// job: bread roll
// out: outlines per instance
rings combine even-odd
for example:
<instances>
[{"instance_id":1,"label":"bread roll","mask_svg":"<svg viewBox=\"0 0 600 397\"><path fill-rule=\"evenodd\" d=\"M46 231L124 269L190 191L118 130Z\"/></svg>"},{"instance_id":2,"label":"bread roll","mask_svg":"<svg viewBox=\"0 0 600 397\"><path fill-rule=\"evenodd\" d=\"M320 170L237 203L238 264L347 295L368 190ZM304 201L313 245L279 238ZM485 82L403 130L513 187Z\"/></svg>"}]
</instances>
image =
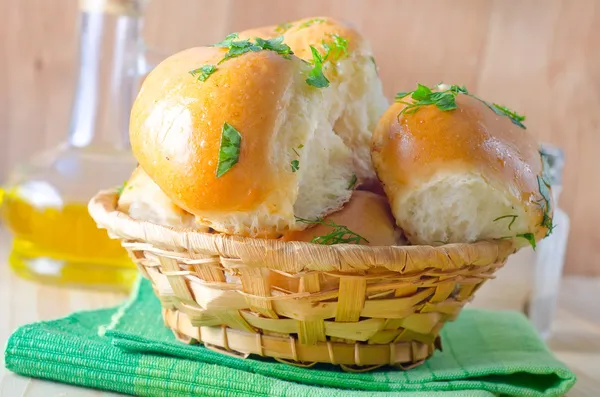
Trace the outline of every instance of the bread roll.
<instances>
[{"instance_id":1,"label":"bread roll","mask_svg":"<svg viewBox=\"0 0 600 397\"><path fill-rule=\"evenodd\" d=\"M312 241L315 237L329 235L335 228L326 224L332 220L336 225L345 226L351 231L364 238L360 240L360 244L372 246L383 246L398 245L401 241L402 232L395 227L395 221L386 197L365 191L355 191L350 201L339 211L325 217L323 223L302 231L294 231L286 233L282 238L283 241Z\"/></svg>"},{"instance_id":2,"label":"bread roll","mask_svg":"<svg viewBox=\"0 0 600 397\"><path fill-rule=\"evenodd\" d=\"M175 204L196 216L200 222L221 232L254 237L278 237L286 230L306 228L305 224L296 222L295 217L314 219L339 209L350 198L351 192L347 187L354 174L351 152L334 132L328 117L331 98L325 95L323 89L307 85L306 80L311 66L292 55L287 58L273 51L248 52L220 63L228 49L216 47L201 47L187 50L167 58L148 75L133 106L131 116L130 135L133 152L142 167ZM240 135L238 162L221 175L217 176L221 143L226 124L232 126ZM215 65L216 71L203 82L188 72L205 65Z\"/></svg>"},{"instance_id":3,"label":"bread roll","mask_svg":"<svg viewBox=\"0 0 600 397\"><path fill-rule=\"evenodd\" d=\"M542 196L540 190L547 187L541 186L542 162L535 139L524 129L512 123L509 117L497 114L485 103L469 95L459 94L456 98L457 110L443 111L433 105L423 106L413 114L400 114L405 105L400 103L393 104L382 117L374 134L372 146L372 158L378 175L390 200L393 214L412 244L433 244L457 242L470 242L482 239L513 237L519 235L526 238L530 232L538 241L548 233L544 204L549 195ZM548 207L547 217L551 217L551 211ZM526 244L525 240L517 239Z\"/></svg>"},{"instance_id":4,"label":"bread roll","mask_svg":"<svg viewBox=\"0 0 600 397\"><path fill-rule=\"evenodd\" d=\"M204 231L208 231L208 227L196 226L194 222L194 216L178 207L172 202L144 171L141 167L137 167L123 188L118 201L118 210L128 214L134 219L148 221L158 224L176 227L183 227L194 228Z\"/></svg>"},{"instance_id":5,"label":"bread roll","mask_svg":"<svg viewBox=\"0 0 600 397\"><path fill-rule=\"evenodd\" d=\"M323 92L330 97L328 101L330 105L328 117L336 132L353 152L355 169L358 179L357 187L362 182L369 183L376 178L372 165L369 150L372 133L379 119L388 106L388 102L383 93L382 84L378 76L377 68L369 44L356 30L346 23L327 17L312 17L281 25L249 30L240 33L240 37L249 39L255 37L270 38L283 35L285 43L289 45L295 55L309 62L314 61L310 46L315 47L324 58L327 54L326 45L335 48L324 63L323 73L330 81L330 87ZM342 49L344 41L348 43L346 50ZM336 37L341 46L336 45Z\"/></svg>"}]
</instances>

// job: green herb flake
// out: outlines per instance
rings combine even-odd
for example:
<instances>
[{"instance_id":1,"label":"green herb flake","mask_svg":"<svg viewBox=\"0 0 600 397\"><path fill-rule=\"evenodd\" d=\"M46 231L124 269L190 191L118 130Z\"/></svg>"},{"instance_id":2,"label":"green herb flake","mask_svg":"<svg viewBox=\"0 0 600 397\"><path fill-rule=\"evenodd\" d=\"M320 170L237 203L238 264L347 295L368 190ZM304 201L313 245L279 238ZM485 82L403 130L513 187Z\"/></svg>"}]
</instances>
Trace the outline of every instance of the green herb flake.
<instances>
[{"instance_id":1,"label":"green herb flake","mask_svg":"<svg viewBox=\"0 0 600 397\"><path fill-rule=\"evenodd\" d=\"M492 104L486 103L495 113L501 116L505 116L509 117L512 123L526 130L526 126L522 123L527 118L523 115L521 115L514 111L504 106L494 103Z\"/></svg>"},{"instance_id":2,"label":"green herb flake","mask_svg":"<svg viewBox=\"0 0 600 397\"><path fill-rule=\"evenodd\" d=\"M550 163L549 156L541 150L540 153L542 164L542 174L541 179L538 175L538 183L541 196L542 195L545 205L543 208L544 212L542 221L541 226L546 227L548 231L547 232L546 236L550 235L554 229L553 220L549 215L551 207L550 206L551 193L550 190L552 178L550 174Z\"/></svg>"},{"instance_id":3,"label":"green herb flake","mask_svg":"<svg viewBox=\"0 0 600 397\"><path fill-rule=\"evenodd\" d=\"M305 145L301 144L296 148L301 149L305 147L303 146Z\"/></svg>"},{"instance_id":4,"label":"green herb flake","mask_svg":"<svg viewBox=\"0 0 600 397\"><path fill-rule=\"evenodd\" d=\"M379 75L379 70L375 59L374 56L370 56L370 58L373 64L377 75Z\"/></svg>"},{"instance_id":5,"label":"green herb flake","mask_svg":"<svg viewBox=\"0 0 600 397\"><path fill-rule=\"evenodd\" d=\"M325 55L323 58L324 61L328 60L332 62L335 62L345 56L348 56L348 40L336 34L332 34L331 36L333 40L332 42L327 42L323 41L322 44L323 47L326 51Z\"/></svg>"},{"instance_id":6,"label":"green herb flake","mask_svg":"<svg viewBox=\"0 0 600 397\"><path fill-rule=\"evenodd\" d=\"M411 92L398 92L395 97L395 101L398 102L402 99L411 94Z\"/></svg>"},{"instance_id":7,"label":"green herb flake","mask_svg":"<svg viewBox=\"0 0 600 397\"><path fill-rule=\"evenodd\" d=\"M122 184L123 185L117 188L117 192L118 196L121 196L124 190L127 185L127 181L126 181Z\"/></svg>"},{"instance_id":8,"label":"green herb flake","mask_svg":"<svg viewBox=\"0 0 600 397\"><path fill-rule=\"evenodd\" d=\"M467 89L464 85L462 86L455 85L451 85L449 89L452 92L456 94L469 94L468 90Z\"/></svg>"},{"instance_id":9,"label":"green herb flake","mask_svg":"<svg viewBox=\"0 0 600 397\"><path fill-rule=\"evenodd\" d=\"M314 46L310 46L312 56L312 60L308 63L314 66L313 67L306 81L309 85L319 88L324 88L329 86L329 81L323 73L323 64L325 61L336 62L345 56L348 56L348 40L336 34L332 34L331 36L333 40L328 42L322 40L322 45L326 53L322 56Z\"/></svg>"},{"instance_id":10,"label":"green herb flake","mask_svg":"<svg viewBox=\"0 0 600 397\"><path fill-rule=\"evenodd\" d=\"M214 73L217 69L215 65L205 65L201 67L200 68L189 71L190 74L195 77L198 76L197 79L198 80L203 82L207 80L210 75Z\"/></svg>"},{"instance_id":11,"label":"green herb flake","mask_svg":"<svg viewBox=\"0 0 600 397\"><path fill-rule=\"evenodd\" d=\"M396 102L405 104L407 106L400 112L399 116L405 113L409 114L413 114L423 106L430 105L436 105L440 110L444 111L453 110L457 108L455 101L455 97L459 94L468 95L482 102L498 115L509 117L514 124L524 129L527 129L523 123L526 117L504 106L498 104L485 101L469 92L465 86L452 85L446 90L433 92L433 88L418 84L418 88L410 92L399 92L395 97ZM412 103L403 101L403 99L411 94ZM436 86L438 87L442 86L442 82Z\"/></svg>"},{"instance_id":12,"label":"green herb flake","mask_svg":"<svg viewBox=\"0 0 600 397\"><path fill-rule=\"evenodd\" d=\"M433 94L432 89L426 86L419 83L417 83L417 89L412 92L412 99L420 101L422 100L426 100Z\"/></svg>"},{"instance_id":13,"label":"green herb flake","mask_svg":"<svg viewBox=\"0 0 600 397\"><path fill-rule=\"evenodd\" d=\"M467 92L466 88L453 85L448 89L441 91L432 91L434 89L418 83L417 85L417 89L411 92L401 92L397 94L395 98L396 102L407 105L402 110L399 115L405 114L413 114L419 110L422 106L434 105L443 111L453 110L457 108L455 98L458 94ZM405 98L410 95L413 103L402 100Z\"/></svg>"},{"instance_id":14,"label":"green herb flake","mask_svg":"<svg viewBox=\"0 0 600 397\"><path fill-rule=\"evenodd\" d=\"M213 45L215 47L227 48L231 47L233 42L239 37L238 33L232 33L228 35L227 35L225 39L224 40Z\"/></svg>"},{"instance_id":15,"label":"green herb flake","mask_svg":"<svg viewBox=\"0 0 600 397\"><path fill-rule=\"evenodd\" d=\"M294 172L294 173L299 170L299 160L292 160L290 164L291 166L292 172Z\"/></svg>"},{"instance_id":16,"label":"green herb flake","mask_svg":"<svg viewBox=\"0 0 600 397\"><path fill-rule=\"evenodd\" d=\"M275 38L266 40L258 37L254 39L257 46L258 46L263 50L268 50L273 51L282 56L289 59L289 56L293 53L291 49L288 45L283 43L284 37L280 36Z\"/></svg>"},{"instance_id":17,"label":"green herb flake","mask_svg":"<svg viewBox=\"0 0 600 397\"><path fill-rule=\"evenodd\" d=\"M328 21L324 19L318 18L314 18L306 21L299 25L298 29L306 28L312 25L316 24L327 23Z\"/></svg>"},{"instance_id":18,"label":"green herb flake","mask_svg":"<svg viewBox=\"0 0 600 397\"><path fill-rule=\"evenodd\" d=\"M324 88L329 86L329 81L323 73L323 59L318 51L315 47L311 46L310 47L313 58L312 63L313 67L309 73L306 83L312 86L319 88Z\"/></svg>"},{"instance_id":19,"label":"green herb flake","mask_svg":"<svg viewBox=\"0 0 600 397\"><path fill-rule=\"evenodd\" d=\"M353 190L356 185L357 181L357 177L356 174L353 174L349 182L348 186L348 190Z\"/></svg>"},{"instance_id":20,"label":"green herb flake","mask_svg":"<svg viewBox=\"0 0 600 397\"><path fill-rule=\"evenodd\" d=\"M554 228L553 221L549 214L551 211L551 195L549 178L547 175L543 176L537 176L539 191L543 199L537 204L541 206L543 213L543 217L540 226L547 228L547 232L546 236L550 235Z\"/></svg>"},{"instance_id":21,"label":"green herb flake","mask_svg":"<svg viewBox=\"0 0 600 397\"><path fill-rule=\"evenodd\" d=\"M493 220L493 222L495 222L502 219L512 218L512 219L508 225L508 230L511 230L512 225L513 225L516 220L518 216L519 215L503 215L505 216L501 216Z\"/></svg>"},{"instance_id":22,"label":"green herb flake","mask_svg":"<svg viewBox=\"0 0 600 397\"><path fill-rule=\"evenodd\" d=\"M323 236L315 236L310 242L323 245L346 244L360 244L362 240L367 243L369 242L367 239L350 230L346 226L337 224L331 220L326 221L322 219L310 220L297 217L295 221L312 225L325 225L333 228L334 230L328 234Z\"/></svg>"},{"instance_id":23,"label":"green herb flake","mask_svg":"<svg viewBox=\"0 0 600 397\"><path fill-rule=\"evenodd\" d=\"M239 40L238 33L231 33L224 40L218 43L214 44L214 47L225 48L228 50L217 64L218 65L232 58L238 57L249 52L256 52L264 50L273 51L287 59L290 59L290 55L294 53L288 45L283 43L283 35L272 39L254 38L254 43L250 40ZM194 76L198 75L198 80L205 82L218 68L214 65L205 65L189 72Z\"/></svg>"},{"instance_id":24,"label":"green herb flake","mask_svg":"<svg viewBox=\"0 0 600 397\"><path fill-rule=\"evenodd\" d=\"M240 41L232 41L228 48L228 52L224 56L217 64L219 65L227 60L237 57L249 52L257 52L263 49L254 43L252 43L248 40L242 40Z\"/></svg>"},{"instance_id":25,"label":"green herb flake","mask_svg":"<svg viewBox=\"0 0 600 397\"><path fill-rule=\"evenodd\" d=\"M539 190L544 200L548 210L550 210L551 200L550 184L542 177L538 175L537 180L538 180Z\"/></svg>"},{"instance_id":26,"label":"green herb flake","mask_svg":"<svg viewBox=\"0 0 600 397\"><path fill-rule=\"evenodd\" d=\"M278 26L274 29L276 33L283 34L293 27L293 24L289 23L283 23L278 25L276 25Z\"/></svg>"},{"instance_id":27,"label":"green herb flake","mask_svg":"<svg viewBox=\"0 0 600 397\"><path fill-rule=\"evenodd\" d=\"M231 125L225 122L223 126L217 165L216 177L218 178L222 176L232 168L239 160L241 140L241 134Z\"/></svg>"},{"instance_id":28,"label":"green herb flake","mask_svg":"<svg viewBox=\"0 0 600 397\"><path fill-rule=\"evenodd\" d=\"M522 234L517 234L516 237L518 237L523 238L527 240L534 250L536 249L536 242L535 237L533 233L524 233Z\"/></svg>"}]
</instances>

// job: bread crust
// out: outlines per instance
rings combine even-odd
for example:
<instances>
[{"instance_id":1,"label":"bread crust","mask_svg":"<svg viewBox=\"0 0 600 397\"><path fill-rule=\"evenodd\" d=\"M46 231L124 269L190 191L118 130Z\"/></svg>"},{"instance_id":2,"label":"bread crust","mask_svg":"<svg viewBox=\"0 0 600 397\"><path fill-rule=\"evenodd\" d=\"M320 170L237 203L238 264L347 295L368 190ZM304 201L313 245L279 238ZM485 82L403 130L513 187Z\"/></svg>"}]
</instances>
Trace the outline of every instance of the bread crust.
<instances>
[{"instance_id":1,"label":"bread crust","mask_svg":"<svg viewBox=\"0 0 600 397\"><path fill-rule=\"evenodd\" d=\"M361 240L360 244L372 246L383 246L398 245L400 234L395 227L395 221L386 197L367 191L355 191L350 200L340 211L331 214L324 218L325 223L332 220L335 224L348 227L348 229L367 240ZM335 229L331 226L320 224L301 231L294 231L286 233L282 238L283 241L311 241L317 236L325 236Z\"/></svg>"},{"instance_id":2,"label":"bread crust","mask_svg":"<svg viewBox=\"0 0 600 397\"><path fill-rule=\"evenodd\" d=\"M546 235L547 229L542 224L545 209L540 204L545 199L540 192L539 178L542 174L542 162L536 139L525 130L511 122L509 117L497 114L482 101L469 95L459 94L456 98L457 110L443 111L433 105L422 106L417 112L400 114L406 105L401 103L394 103L383 115L374 133L371 150L374 166L391 202L400 201L407 195L441 173L452 174L470 173L480 175L490 184L511 195L517 204L523 207L528 219L529 230L534 232L537 241Z\"/></svg>"},{"instance_id":3,"label":"bread crust","mask_svg":"<svg viewBox=\"0 0 600 397\"><path fill-rule=\"evenodd\" d=\"M201 82L188 71L210 64L216 65L224 56L226 49L214 47L200 47L186 50L167 59L149 74L136 100L131 113L130 134L133 153L143 168L176 204L194 214L209 211L248 211L265 201L270 192L284 184L291 183L291 172L285 172L279 164L273 164L270 154L275 124L282 110L281 100L292 81L292 75L305 65L297 58L287 59L271 51L250 52L222 63L206 81ZM227 122L243 135L238 163L219 178L216 173L223 126Z\"/></svg>"}]
</instances>

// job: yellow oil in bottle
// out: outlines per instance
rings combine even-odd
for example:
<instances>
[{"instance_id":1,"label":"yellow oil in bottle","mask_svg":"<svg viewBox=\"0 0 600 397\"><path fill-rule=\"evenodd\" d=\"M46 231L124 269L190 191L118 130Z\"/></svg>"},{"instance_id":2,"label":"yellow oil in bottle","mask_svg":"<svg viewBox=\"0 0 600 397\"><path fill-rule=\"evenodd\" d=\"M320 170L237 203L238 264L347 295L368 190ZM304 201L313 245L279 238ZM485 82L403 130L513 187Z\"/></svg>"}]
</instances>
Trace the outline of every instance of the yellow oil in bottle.
<instances>
[{"instance_id":1,"label":"yellow oil in bottle","mask_svg":"<svg viewBox=\"0 0 600 397\"><path fill-rule=\"evenodd\" d=\"M47 283L118 290L128 290L136 278L137 270L118 240L109 239L106 231L98 228L88 213L86 203L66 203L60 206L41 208L24 199L15 191L7 191L3 198L2 211L4 222L13 235L13 245L9 260L10 265L15 272L22 277Z\"/></svg>"}]
</instances>

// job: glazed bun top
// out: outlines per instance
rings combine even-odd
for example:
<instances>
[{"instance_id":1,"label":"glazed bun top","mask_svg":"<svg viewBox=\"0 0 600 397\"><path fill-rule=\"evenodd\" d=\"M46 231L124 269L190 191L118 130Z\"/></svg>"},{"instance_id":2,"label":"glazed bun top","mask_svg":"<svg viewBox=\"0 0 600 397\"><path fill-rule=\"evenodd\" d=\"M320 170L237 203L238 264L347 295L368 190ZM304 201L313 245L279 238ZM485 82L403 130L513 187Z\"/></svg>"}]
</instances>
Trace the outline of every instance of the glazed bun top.
<instances>
[{"instance_id":1,"label":"glazed bun top","mask_svg":"<svg viewBox=\"0 0 600 397\"><path fill-rule=\"evenodd\" d=\"M404 228L411 242L421 244L473 241L486 238L501 238L519 235L530 240L532 235L536 241L545 236L551 224L552 207L549 187L543 179L542 161L536 141L521 125L480 99L467 94L459 94L455 98L457 109L444 111L434 105L423 106L414 112L402 112L407 104L395 103L383 115L374 134L372 148L373 161L379 177L391 202L393 211L399 225Z\"/></svg>"},{"instance_id":2,"label":"glazed bun top","mask_svg":"<svg viewBox=\"0 0 600 397\"><path fill-rule=\"evenodd\" d=\"M356 243L371 246L382 246L401 245L403 241L401 231L395 227L395 221L386 197L366 191L355 191L350 201L339 211L325 217L322 222L310 228L300 231L292 231L287 233L282 237L282 241L311 241L316 238L323 240L336 229L334 225L345 227L354 234L343 234L346 239L358 236Z\"/></svg>"},{"instance_id":3,"label":"glazed bun top","mask_svg":"<svg viewBox=\"0 0 600 397\"><path fill-rule=\"evenodd\" d=\"M180 52L165 60L148 75L134 104L131 115L130 134L133 152L142 167L171 200L181 208L195 215L199 222L225 233L252 236L276 236L287 230L307 227L295 221L295 216L314 219L339 209L351 196L348 186L354 172L351 152L335 133L328 117L329 102L336 98L325 96L321 89L305 83L311 66L293 55L269 50L251 51L224 60L229 49L218 47L199 47Z\"/></svg>"}]
</instances>

